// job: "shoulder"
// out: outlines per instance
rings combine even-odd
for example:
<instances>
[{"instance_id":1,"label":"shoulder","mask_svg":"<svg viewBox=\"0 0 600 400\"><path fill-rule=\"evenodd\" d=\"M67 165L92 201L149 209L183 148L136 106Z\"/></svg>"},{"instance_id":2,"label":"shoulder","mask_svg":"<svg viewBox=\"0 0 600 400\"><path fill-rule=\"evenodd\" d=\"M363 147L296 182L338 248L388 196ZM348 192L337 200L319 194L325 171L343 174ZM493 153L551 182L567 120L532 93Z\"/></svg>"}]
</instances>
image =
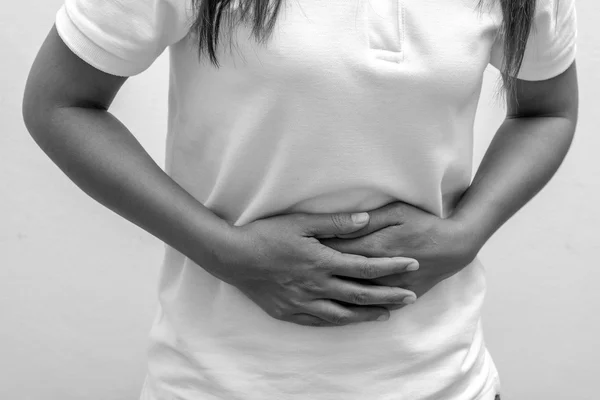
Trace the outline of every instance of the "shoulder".
<instances>
[{"instance_id":1,"label":"shoulder","mask_svg":"<svg viewBox=\"0 0 600 400\"><path fill-rule=\"evenodd\" d=\"M168 46L177 42L187 35L194 19L193 5L190 0L65 0L56 17L56 27L61 38L77 55L103 71L117 75L128 76L138 73L147 68L162 52Z\"/></svg>"}]
</instances>

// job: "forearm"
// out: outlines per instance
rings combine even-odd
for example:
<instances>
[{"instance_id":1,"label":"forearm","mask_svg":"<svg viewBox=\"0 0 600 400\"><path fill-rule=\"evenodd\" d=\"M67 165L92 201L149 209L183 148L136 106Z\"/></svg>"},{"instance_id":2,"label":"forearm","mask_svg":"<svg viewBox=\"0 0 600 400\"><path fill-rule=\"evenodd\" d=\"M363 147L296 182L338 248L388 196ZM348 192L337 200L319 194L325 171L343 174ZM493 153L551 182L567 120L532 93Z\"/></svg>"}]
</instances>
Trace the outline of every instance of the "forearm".
<instances>
[{"instance_id":1,"label":"forearm","mask_svg":"<svg viewBox=\"0 0 600 400\"><path fill-rule=\"evenodd\" d=\"M567 153L573 138L576 124L575 120L564 117L531 117L506 119L498 130L485 154L471 185L462 197L454 211L449 217L460 222L465 227L465 233L478 249L510 218L540 191L557 171Z\"/></svg>"},{"instance_id":2,"label":"forearm","mask_svg":"<svg viewBox=\"0 0 600 400\"><path fill-rule=\"evenodd\" d=\"M44 116L30 119L25 122L33 138L58 167L83 191L100 203L202 265L202 261L212 259L214 249L226 242L230 224L210 211L169 177L152 159L125 126L109 112L99 109L68 107L45 112Z\"/></svg>"}]
</instances>

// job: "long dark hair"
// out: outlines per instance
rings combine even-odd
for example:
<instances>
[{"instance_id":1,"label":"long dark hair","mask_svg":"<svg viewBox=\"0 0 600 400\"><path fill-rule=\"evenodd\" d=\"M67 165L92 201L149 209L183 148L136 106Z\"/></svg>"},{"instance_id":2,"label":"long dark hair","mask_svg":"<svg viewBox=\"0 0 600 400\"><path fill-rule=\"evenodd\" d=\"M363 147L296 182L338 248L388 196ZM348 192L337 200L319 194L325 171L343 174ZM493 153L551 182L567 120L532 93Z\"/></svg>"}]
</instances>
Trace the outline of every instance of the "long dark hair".
<instances>
[{"instance_id":1,"label":"long dark hair","mask_svg":"<svg viewBox=\"0 0 600 400\"><path fill-rule=\"evenodd\" d=\"M226 12L233 5L235 1L239 1L240 21L247 21L251 19L253 35L258 42L263 42L267 40L273 30L279 10L284 0L192 0L196 14L196 18L192 28L198 39L198 48L200 58L203 53L207 53L212 64L218 68L219 64L216 55L216 50L219 39L219 33L223 15L232 15ZM500 74L502 81L500 94L514 96L516 79L514 77L520 69L536 6L536 0L492 0L500 1L503 18L500 33L504 40L504 53L503 64L500 69ZM476 8L481 8L485 0L480 0ZM229 20L230 26L233 21Z\"/></svg>"}]
</instances>

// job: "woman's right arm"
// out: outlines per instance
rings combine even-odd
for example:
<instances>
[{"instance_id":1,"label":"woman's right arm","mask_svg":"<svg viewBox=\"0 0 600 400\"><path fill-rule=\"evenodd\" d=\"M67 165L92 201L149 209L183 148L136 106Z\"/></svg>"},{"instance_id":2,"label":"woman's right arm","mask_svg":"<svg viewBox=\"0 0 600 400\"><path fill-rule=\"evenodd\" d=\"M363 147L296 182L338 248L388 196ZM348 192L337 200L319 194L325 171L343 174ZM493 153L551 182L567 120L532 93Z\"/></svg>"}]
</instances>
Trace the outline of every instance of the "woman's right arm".
<instances>
[{"instance_id":1,"label":"woman's right arm","mask_svg":"<svg viewBox=\"0 0 600 400\"><path fill-rule=\"evenodd\" d=\"M26 126L34 140L55 164L82 190L103 205L152 234L181 252L197 260L204 259L206 248L212 248L211 242L226 240L230 225L207 209L167 175L152 159L132 134L108 109L118 91L127 78L107 74L89 65L73 53L63 42L53 26L33 63L26 85L23 102L23 115ZM198 245L199 238L209 246L203 247Z\"/></svg>"},{"instance_id":2,"label":"woman's right arm","mask_svg":"<svg viewBox=\"0 0 600 400\"><path fill-rule=\"evenodd\" d=\"M236 287L274 318L306 325L331 326L373 320L390 312L378 304L401 304L404 298L415 294L405 289L380 286L368 286L337 278L341 276L369 279L403 272L412 260L403 257L379 259L340 253L323 245L315 238L353 232L366 226L366 222L354 224L349 213L325 214L290 214L258 220L241 227L236 227L214 214L169 177L152 159L127 128L107 110L126 78L105 73L84 62L67 47L53 27L35 59L27 81L23 103L23 115L26 126L34 140L55 164L83 191L100 203L182 253L214 276ZM345 306L327 299L343 300Z\"/></svg>"}]
</instances>

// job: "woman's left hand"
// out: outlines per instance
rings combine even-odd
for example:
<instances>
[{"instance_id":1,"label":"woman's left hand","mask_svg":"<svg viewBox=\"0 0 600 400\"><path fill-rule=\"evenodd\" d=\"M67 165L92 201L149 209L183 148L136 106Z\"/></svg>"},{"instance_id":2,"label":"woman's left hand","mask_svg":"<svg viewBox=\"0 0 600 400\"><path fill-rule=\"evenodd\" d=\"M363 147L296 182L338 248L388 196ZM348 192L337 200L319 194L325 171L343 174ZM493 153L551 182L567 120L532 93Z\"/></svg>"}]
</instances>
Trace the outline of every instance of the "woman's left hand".
<instances>
[{"instance_id":1,"label":"woman's left hand","mask_svg":"<svg viewBox=\"0 0 600 400\"><path fill-rule=\"evenodd\" d=\"M397 201L369 212L370 220L367 226L351 234L328 238L318 238L322 244L344 253L350 253L373 257L387 257L400 256L414 258L419 262L418 270L388 276L370 280L374 284L404 288L415 292L418 298L422 296L437 284L457 273L474 259L481 247L470 234L462 223L451 218L443 219L407 203ZM404 306L387 306L388 309L396 309Z\"/></svg>"}]
</instances>

